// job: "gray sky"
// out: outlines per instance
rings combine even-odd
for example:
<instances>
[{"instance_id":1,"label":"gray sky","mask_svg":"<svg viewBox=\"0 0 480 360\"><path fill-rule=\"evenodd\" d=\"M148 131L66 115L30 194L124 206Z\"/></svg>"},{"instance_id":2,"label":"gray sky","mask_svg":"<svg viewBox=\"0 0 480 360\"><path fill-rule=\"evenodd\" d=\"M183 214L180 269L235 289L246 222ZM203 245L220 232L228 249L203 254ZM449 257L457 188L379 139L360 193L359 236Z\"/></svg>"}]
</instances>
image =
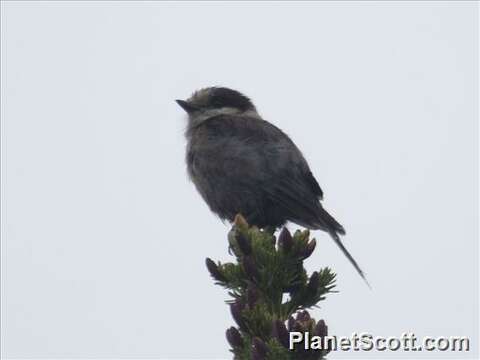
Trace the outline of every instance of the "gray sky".
<instances>
[{"instance_id":1,"label":"gray sky","mask_svg":"<svg viewBox=\"0 0 480 360\"><path fill-rule=\"evenodd\" d=\"M478 19L477 2L380 2L228 3L33 2L2 1L2 98L2 356L8 358L230 358L224 330L234 323L225 304L228 294L213 283L204 267L204 258L228 261L226 234L229 229L210 212L185 175L184 113L172 100L188 97L193 90L214 84L236 88L251 97L262 115L288 133L304 153L325 194L325 205L347 229L345 244L365 270L374 290L369 290L327 235L316 231L317 251L306 264L309 271L330 265L338 274L338 294L332 294L312 315L325 319L333 334L349 336L353 332L369 332L376 336L400 336L402 332L413 332L418 336L470 336L473 348L470 353L415 353L416 358L476 358L478 354ZM334 353L331 358L407 358L411 353Z\"/></svg>"}]
</instances>

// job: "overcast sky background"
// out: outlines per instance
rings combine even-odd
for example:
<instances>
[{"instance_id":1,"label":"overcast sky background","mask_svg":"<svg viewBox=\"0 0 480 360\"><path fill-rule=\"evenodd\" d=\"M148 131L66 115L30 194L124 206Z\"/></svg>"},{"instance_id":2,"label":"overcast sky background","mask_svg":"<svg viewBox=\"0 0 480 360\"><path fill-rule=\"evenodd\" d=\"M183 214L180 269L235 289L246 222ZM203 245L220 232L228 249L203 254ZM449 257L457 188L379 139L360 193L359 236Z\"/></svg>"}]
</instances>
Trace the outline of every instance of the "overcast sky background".
<instances>
[{"instance_id":1,"label":"overcast sky background","mask_svg":"<svg viewBox=\"0 0 480 360\"><path fill-rule=\"evenodd\" d=\"M312 315L325 319L332 334L348 337L353 332L369 332L376 336L398 336L407 331L420 336L468 336L473 340L471 353L415 353L415 358L478 358L478 69L478 14L476 2L347 2L261 3L59 2L10 1L1 3L2 177L2 282L1 355L6 358L230 358L224 332L233 322L226 304L227 293L213 283L204 266L205 257L228 261L226 234L229 228L212 215L185 175L184 112L173 102L204 86L222 85L243 91L253 99L261 114L289 134L302 150L325 193L325 205L348 230L344 242L366 272L373 289L368 289L326 233L316 232L317 250L306 264L309 271L330 265L338 274L338 294L330 295ZM413 353L331 353L330 358L408 358Z\"/></svg>"}]
</instances>

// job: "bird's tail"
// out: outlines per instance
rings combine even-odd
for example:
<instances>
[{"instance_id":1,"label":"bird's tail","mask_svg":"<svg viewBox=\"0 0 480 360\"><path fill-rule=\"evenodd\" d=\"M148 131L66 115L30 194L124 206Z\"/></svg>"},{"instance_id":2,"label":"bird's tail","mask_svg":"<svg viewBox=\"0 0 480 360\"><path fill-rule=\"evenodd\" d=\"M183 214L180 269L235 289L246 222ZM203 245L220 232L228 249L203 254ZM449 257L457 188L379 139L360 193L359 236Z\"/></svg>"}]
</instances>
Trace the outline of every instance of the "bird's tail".
<instances>
[{"instance_id":1,"label":"bird's tail","mask_svg":"<svg viewBox=\"0 0 480 360\"><path fill-rule=\"evenodd\" d=\"M371 288L371 287L367 280L363 271L355 260L343 244L338 234L334 231L330 231L329 234L340 249L354 267L358 273L360 275L367 285L367 286Z\"/></svg>"},{"instance_id":2,"label":"bird's tail","mask_svg":"<svg viewBox=\"0 0 480 360\"><path fill-rule=\"evenodd\" d=\"M345 235L345 230L341 224L332 216L320 205L318 209L317 217L321 220L321 224L320 228L330 233L332 231L337 234Z\"/></svg>"},{"instance_id":3,"label":"bird's tail","mask_svg":"<svg viewBox=\"0 0 480 360\"><path fill-rule=\"evenodd\" d=\"M344 235L345 231L342 225L337 222L327 211L320 206L318 215L317 215L320 220L319 228L328 232L334 241L343 253L354 267L358 273L370 288L371 287L367 280L363 271L355 260L343 244L338 234Z\"/></svg>"}]
</instances>

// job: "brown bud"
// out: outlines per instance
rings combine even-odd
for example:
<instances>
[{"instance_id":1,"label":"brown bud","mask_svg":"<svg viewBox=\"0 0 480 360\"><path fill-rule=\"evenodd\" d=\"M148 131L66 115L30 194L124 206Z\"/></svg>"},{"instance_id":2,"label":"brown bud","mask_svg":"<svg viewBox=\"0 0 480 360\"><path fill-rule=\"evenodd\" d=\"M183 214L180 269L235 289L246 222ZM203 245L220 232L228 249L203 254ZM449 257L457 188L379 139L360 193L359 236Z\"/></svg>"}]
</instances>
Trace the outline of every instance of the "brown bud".
<instances>
[{"instance_id":1,"label":"brown bud","mask_svg":"<svg viewBox=\"0 0 480 360\"><path fill-rule=\"evenodd\" d=\"M260 274L253 259L249 256L247 256L243 258L242 262L245 273L251 280L257 280L260 278Z\"/></svg>"},{"instance_id":2,"label":"brown bud","mask_svg":"<svg viewBox=\"0 0 480 360\"><path fill-rule=\"evenodd\" d=\"M226 332L226 337L228 341L233 348L239 348L243 346L243 339L241 335L238 330L234 327L230 327Z\"/></svg>"},{"instance_id":3,"label":"brown bud","mask_svg":"<svg viewBox=\"0 0 480 360\"><path fill-rule=\"evenodd\" d=\"M301 322L297 320L295 320L292 326L292 330L290 331L299 332L305 332L306 329L305 328Z\"/></svg>"},{"instance_id":4,"label":"brown bud","mask_svg":"<svg viewBox=\"0 0 480 360\"><path fill-rule=\"evenodd\" d=\"M210 258L206 258L206 265L208 270L210 274L214 279L218 281L225 282L226 280L225 276L221 273L219 269L217 264L212 260Z\"/></svg>"},{"instance_id":5,"label":"brown bud","mask_svg":"<svg viewBox=\"0 0 480 360\"><path fill-rule=\"evenodd\" d=\"M255 285L249 285L249 286L247 289L247 294L246 294L248 306L252 309L255 305L259 297L259 295L258 290L253 286Z\"/></svg>"},{"instance_id":6,"label":"brown bud","mask_svg":"<svg viewBox=\"0 0 480 360\"><path fill-rule=\"evenodd\" d=\"M301 258L302 260L306 259L311 256L316 246L316 240L314 239L312 239L307 245L303 251L302 250Z\"/></svg>"},{"instance_id":7,"label":"brown bud","mask_svg":"<svg viewBox=\"0 0 480 360\"><path fill-rule=\"evenodd\" d=\"M272 336L278 340L285 348L288 348L289 344L289 333L283 321L279 320L275 320L273 323L272 332Z\"/></svg>"},{"instance_id":8,"label":"brown bud","mask_svg":"<svg viewBox=\"0 0 480 360\"><path fill-rule=\"evenodd\" d=\"M310 294L316 294L318 290L319 277L319 273L316 271L314 272L313 272L307 285L307 289Z\"/></svg>"},{"instance_id":9,"label":"brown bud","mask_svg":"<svg viewBox=\"0 0 480 360\"><path fill-rule=\"evenodd\" d=\"M246 330L246 327L243 319L242 312L244 308L244 304L238 301L237 301L230 304L230 308L232 316L233 317L235 321L242 330Z\"/></svg>"},{"instance_id":10,"label":"brown bud","mask_svg":"<svg viewBox=\"0 0 480 360\"><path fill-rule=\"evenodd\" d=\"M299 321L304 322L308 322L306 321L310 320L310 316L308 312L309 311L304 310L299 312L298 311L296 319Z\"/></svg>"},{"instance_id":11,"label":"brown bud","mask_svg":"<svg viewBox=\"0 0 480 360\"><path fill-rule=\"evenodd\" d=\"M281 232L278 239L278 243L281 248L286 252L289 252L293 246L293 239L290 233L286 227L284 227Z\"/></svg>"},{"instance_id":12,"label":"brown bud","mask_svg":"<svg viewBox=\"0 0 480 360\"><path fill-rule=\"evenodd\" d=\"M319 320L316 325L314 330L314 334L315 336L319 336L324 340L321 340L325 342L325 338L328 334L328 328L324 321L325 320ZM329 353L331 350L331 345L328 341L326 345L325 343L326 348L324 350L324 354Z\"/></svg>"},{"instance_id":13,"label":"brown bud","mask_svg":"<svg viewBox=\"0 0 480 360\"><path fill-rule=\"evenodd\" d=\"M309 230L308 229L302 230L304 231L298 230L296 231L294 237L300 242L304 244L305 245L307 244L310 234Z\"/></svg>"},{"instance_id":14,"label":"brown bud","mask_svg":"<svg viewBox=\"0 0 480 360\"><path fill-rule=\"evenodd\" d=\"M269 349L267 345L266 345L264 341L257 337L256 336L253 340L253 344L252 359L255 360L265 360Z\"/></svg>"},{"instance_id":15,"label":"brown bud","mask_svg":"<svg viewBox=\"0 0 480 360\"><path fill-rule=\"evenodd\" d=\"M319 320L315 326L314 335L322 337L324 337L328 335L328 328L325 323L324 320Z\"/></svg>"},{"instance_id":16,"label":"brown bud","mask_svg":"<svg viewBox=\"0 0 480 360\"><path fill-rule=\"evenodd\" d=\"M250 255L252 251L252 249L250 239L247 238L243 233L239 232L238 232L236 236L236 238L238 246L243 254L244 255Z\"/></svg>"},{"instance_id":17,"label":"brown bud","mask_svg":"<svg viewBox=\"0 0 480 360\"><path fill-rule=\"evenodd\" d=\"M240 214L237 214L234 219L234 224L239 228L244 230L248 228L249 226L247 222L244 217Z\"/></svg>"}]
</instances>

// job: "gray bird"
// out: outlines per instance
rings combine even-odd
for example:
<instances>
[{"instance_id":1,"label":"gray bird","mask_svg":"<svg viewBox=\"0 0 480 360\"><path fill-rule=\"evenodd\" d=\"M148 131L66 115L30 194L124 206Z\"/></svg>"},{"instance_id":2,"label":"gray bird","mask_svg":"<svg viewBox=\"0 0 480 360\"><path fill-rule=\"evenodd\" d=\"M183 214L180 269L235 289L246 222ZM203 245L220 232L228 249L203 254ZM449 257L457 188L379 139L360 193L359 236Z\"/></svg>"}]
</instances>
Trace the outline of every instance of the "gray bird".
<instances>
[{"instance_id":1,"label":"gray bird","mask_svg":"<svg viewBox=\"0 0 480 360\"><path fill-rule=\"evenodd\" d=\"M195 92L189 99L175 101L188 113L188 124L186 129L187 147L186 161L188 173L195 186L212 211L222 219L233 221L236 214L241 213L245 217L248 223L262 228L269 227L278 227L289 221L308 228L326 231L332 238L365 281L364 273L340 240L339 235L344 235L346 230L322 206L323 193L301 152L289 137L277 127L262 118L249 98L237 91L223 87L209 87Z\"/></svg>"}]
</instances>

